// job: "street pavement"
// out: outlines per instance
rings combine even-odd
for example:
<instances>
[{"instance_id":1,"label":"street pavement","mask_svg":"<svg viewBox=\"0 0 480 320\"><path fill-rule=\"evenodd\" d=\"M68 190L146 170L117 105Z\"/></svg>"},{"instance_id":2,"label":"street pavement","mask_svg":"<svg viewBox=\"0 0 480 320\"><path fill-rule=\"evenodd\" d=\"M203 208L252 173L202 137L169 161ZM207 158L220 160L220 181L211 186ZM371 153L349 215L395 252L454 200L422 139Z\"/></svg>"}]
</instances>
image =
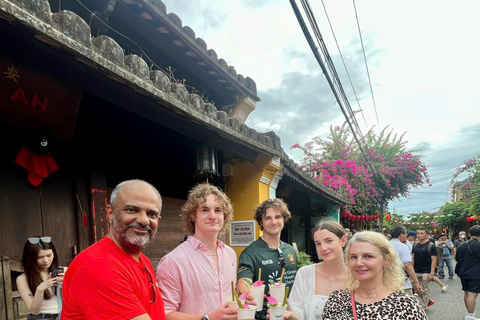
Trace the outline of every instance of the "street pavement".
<instances>
[{"instance_id":1,"label":"street pavement","mask_svg":"<svg viewBox=\"0 0 480 320\"><path fill-rule=\"evenodd\" d=\"M455 274L454 279L448 279L448 275L445 279L440 279L444 284L448 285L447 293L442 293L439 285L432 281L430 285L431 291L431 298L436 302L426 310L427 316L429 320L463 320L466 314L466 310L463 299L464 295L463 291L461 289L461 284L460 279ZM480 316L480 298L477 298L477 303L475 313Z\"/></svg>"}]
</instances>

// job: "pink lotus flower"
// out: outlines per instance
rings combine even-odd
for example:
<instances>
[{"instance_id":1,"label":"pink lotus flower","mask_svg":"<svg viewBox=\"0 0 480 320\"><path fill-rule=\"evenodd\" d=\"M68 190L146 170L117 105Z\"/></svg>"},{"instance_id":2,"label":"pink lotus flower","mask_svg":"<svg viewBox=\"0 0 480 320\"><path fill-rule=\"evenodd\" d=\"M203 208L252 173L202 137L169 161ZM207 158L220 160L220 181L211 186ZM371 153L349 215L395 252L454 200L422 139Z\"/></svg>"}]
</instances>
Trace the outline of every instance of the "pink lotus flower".
<instances>
[{"instance_id":1,"label":"pink lotus flower","mask_svg":"<svg viewBox=\"0 0 480 320\"><path fill-rule=\"evenodd\" d=\"M271 306L274 306L278 305L278 301L275 298L268 296L266 298L268 302Z\"/></svg>"},{"instance_id":2,"label":"pink lotus flower","mask_svg":"<svg viewBox=\"0 0 480 320\"><path fill-rule=\"evenodd\" d=\"M252 285L252 286L257 287L259 287L264 284L265 281L262 281L258 280L260 281L255 281Z\"/></svg>"},{"instance_id":3,"label":"pink lotus flower","mask_svg":"<svg viewBox=\"0 0 480 320\"><path fill-rule=\"evenodd\" d=\"M246 299L246 298L248 294L248 292L246 292L244 293L239 296L239 300L241 300Z\"/></svg>"}]
</instances>

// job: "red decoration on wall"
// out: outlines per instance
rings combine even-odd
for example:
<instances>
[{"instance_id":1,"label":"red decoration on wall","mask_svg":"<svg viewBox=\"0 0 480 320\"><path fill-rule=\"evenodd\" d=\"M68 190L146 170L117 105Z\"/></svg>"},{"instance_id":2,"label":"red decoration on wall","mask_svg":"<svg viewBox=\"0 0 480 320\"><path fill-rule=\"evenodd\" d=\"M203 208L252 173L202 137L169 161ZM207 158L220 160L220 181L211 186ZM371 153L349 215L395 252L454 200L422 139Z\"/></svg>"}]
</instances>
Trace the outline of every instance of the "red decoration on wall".
<instances>
[{"instance_id":1,"label":"red decoration on wall","mask_svg":"<svg viewBox=\"0 0 480 320\"><path fill-rule=\"evenodd\" d=\"M37 187L42 183L44 178L49 177L49 174L59 169L58 165L49 152L42 154L36 154L31 151L24 145L19 152L16 157L15 162L22 166L28 171L28 180L32 185Z\"/></svg>"}]
</instances>

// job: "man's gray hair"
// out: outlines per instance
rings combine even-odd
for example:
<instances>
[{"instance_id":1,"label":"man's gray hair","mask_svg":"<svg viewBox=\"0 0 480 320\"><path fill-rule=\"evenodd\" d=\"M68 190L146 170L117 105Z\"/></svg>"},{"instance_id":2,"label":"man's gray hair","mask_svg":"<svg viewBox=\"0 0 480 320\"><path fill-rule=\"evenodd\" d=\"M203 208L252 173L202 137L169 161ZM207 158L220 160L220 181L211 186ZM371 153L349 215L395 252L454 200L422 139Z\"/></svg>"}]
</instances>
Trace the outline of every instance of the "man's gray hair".
<instances>
[{"instance_id":1,"label":"man's gray hair","mask_svg":"<svg viewBox=\"0 0 480 320\"><path fill-rule=\"evenodd\" d=\"M158 197L161 205L162 205L162 199L160 194L158 190L151 184L143 180L137 179L133 179L131 180L127 180L122 182L118 184L112 192L110 199L110 206L113 208L111 209L115 208L117 201L118 196L121 191L125 188L131 187L138 183L144 183L148 185L154 190Z\"/></svg>"}]
</instances>

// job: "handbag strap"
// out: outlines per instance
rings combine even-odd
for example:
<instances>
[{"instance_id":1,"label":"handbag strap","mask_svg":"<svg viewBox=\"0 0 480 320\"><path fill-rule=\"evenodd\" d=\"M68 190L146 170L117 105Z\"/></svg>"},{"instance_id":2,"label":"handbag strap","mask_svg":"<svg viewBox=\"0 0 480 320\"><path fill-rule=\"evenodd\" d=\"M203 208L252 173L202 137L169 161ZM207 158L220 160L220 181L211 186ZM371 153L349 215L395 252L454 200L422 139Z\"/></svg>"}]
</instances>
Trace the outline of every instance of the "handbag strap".
<instances>
[{"instance_id":1,"label":"handbag strap","mask_svg":"<svg viewBox=\"0 0 480 320\"><path fill-rule=\"evenodd\" d=\"M352 291L350 295L351 297L351 302L352 306L353 316L355 320L358 320L356 312L355 301L354 296L354 292Z\"/></svg>"},{"instance_id":2,"label":"handbag strap","mask_svg":"<svg viewBox=\"0 0 480 320\"><path fill-rule=\"evenodd\" d=\"M467 240L469 241L466 241L466 244L468 249L470 253L474 253L480 260L480 257L476 251L475 252L470 248L469 243L471 240Z\"/></svg>"}]
</instances>

